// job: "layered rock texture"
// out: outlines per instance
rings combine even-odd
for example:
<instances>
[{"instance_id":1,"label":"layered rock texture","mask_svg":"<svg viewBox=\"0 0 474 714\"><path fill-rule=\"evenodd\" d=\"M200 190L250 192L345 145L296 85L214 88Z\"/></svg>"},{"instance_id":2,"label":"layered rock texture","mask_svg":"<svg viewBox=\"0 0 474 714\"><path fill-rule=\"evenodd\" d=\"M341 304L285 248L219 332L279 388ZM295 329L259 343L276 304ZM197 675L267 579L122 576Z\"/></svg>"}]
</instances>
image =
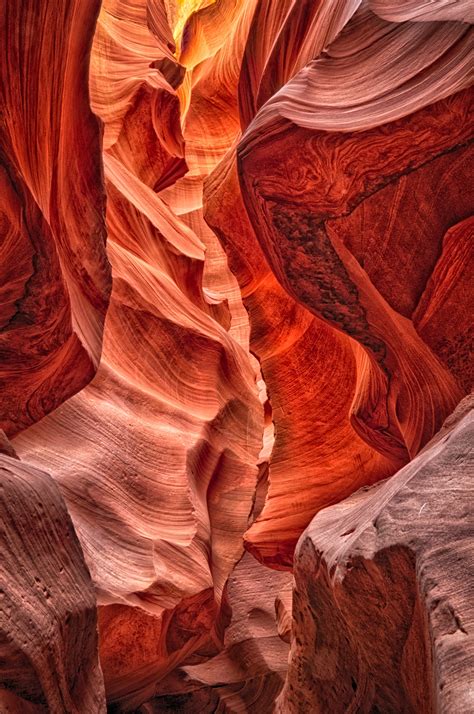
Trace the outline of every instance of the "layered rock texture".
<instances>
[{"instance_id":1,"label":"layered rock texture","mask_svg":"<svg viewBox=\"0 0 474 714\"><path fill-rule=\"evenodd\" d=\"M469 501L472 495L474 427L473 396L464 400L429 445L390 480L357 494L317 515L300 540L295 559L295 581L292 646L287 682L278 702L277 711L383 711L392 712L471 711L474 655L471 649L473 621L471 592L474 558L471 546L472 518Z\"/></svg>"},{"instance_id":2,"label":"layered rock texture","mask_svg":"<svg viewBox=\"0 0 474 714\"><path fill-rule=\"evenodd\" d=\"M0 535L0 712L100 712L417 713L474 711L472 506L473 380L473 94L474 38L470 1L298 0L0 0Z\"/></svg>"}]
</instances>

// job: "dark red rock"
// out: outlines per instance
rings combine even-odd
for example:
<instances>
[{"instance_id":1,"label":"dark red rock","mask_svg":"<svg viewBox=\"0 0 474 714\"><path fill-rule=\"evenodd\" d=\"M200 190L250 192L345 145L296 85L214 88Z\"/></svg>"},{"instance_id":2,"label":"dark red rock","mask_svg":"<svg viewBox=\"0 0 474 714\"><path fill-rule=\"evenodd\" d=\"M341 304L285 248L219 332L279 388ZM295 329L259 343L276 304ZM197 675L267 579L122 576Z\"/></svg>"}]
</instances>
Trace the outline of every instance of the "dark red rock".
<instances>
[{"instance_id":1,"label":"dark red rock","mask_svg":"<svg viewBox=\"0 0 474 714\"><path fill-rule=\"evenodd\" d=\"M21 0L0 3L0 253L3 280L0 292L0 386L2 397L0 427L10 436L37 421L87 384L94 375L100 358L103 326L111 285L110 270L105 251L105 201L101 161L101 126L89 108L88 85L89 55L100 1L94 0L86 5L79 0L55 2Z\"/></svg>"}]
</instances>

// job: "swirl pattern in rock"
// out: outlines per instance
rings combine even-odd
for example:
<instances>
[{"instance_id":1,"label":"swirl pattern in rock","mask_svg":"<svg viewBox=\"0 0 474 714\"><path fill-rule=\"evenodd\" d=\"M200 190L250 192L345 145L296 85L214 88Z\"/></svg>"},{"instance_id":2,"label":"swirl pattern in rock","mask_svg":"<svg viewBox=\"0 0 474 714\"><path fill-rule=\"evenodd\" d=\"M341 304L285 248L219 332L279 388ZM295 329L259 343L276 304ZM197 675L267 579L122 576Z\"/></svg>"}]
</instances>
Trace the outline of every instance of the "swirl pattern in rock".
<instances>
[{"instance_id":1,"label":"swirl pattern in rock","mask_svg":"<svg viewBox=\"0 0 474 714\"><path fill-rule=\"evenodd\" d=\"M0 214L2 282L0 320L0 386L2 394L1 428L10 436L37 421L87 384L94 375L100 359L103 326L110 290L110 270L105 251L105 199L102 180L100 124L89 108L88 85L88 60L100 1L94 0L86 6L82 1L36 2L20 0L14 3L2 2L0 6L1 79L0 84Z\"/></svg>"},{"instance_id":2,"label":"swirl pattern in rock","mask_svg":"<svg viewBox=\"0 0 474 714\"><path fill-rule=\"evenodd\" d=\"M66 633L64 611L40 596L34 633L44 624L47 633L28 666L8 643L6 670L17 674L3 683L2 706L9 710L102 711L106 700L109 711L272 712L278 697L280 709L342 712L348 701L361 712L385 705L394 710L430 711L437 704L420 690L433 679L423 627L424 586L414 567L432 527L422 516L413 549L392 526L393 543L357 582L359 600L376 601L371 575L379 568L381 601L400 604L374 612L373 651L368 657L359 643L362 615L347 640L330 576L323 586L300 558L313 526L343 504L355 492L394 477L369 494L385 494L409 473L429 471L441 452L455 473L465 463L464 442L456 429L428 464L424 448L472 385L472 200L467 188L472 182L472 15L469 2L361 0L22 0L0 3L2 75L0 91L0 252L3 267L0 306L0 451L12 473L29 475L15 481L17 499L27 513L33 481L39 477L59 510L55 528L76 530L71 592L57 599L77 617ZM447 683L436 695L441 710L455 714L465 706L464 684L470 649L459 633L444 660L441 646L434 659ZM38 565L40 581L65 554L40 536L38 560L8 583L32 601L38 596L30 576ZM463 584L448 572L449 559L435 557L428 564L453 603ZM463 552L462 534L443 511L441 490L433 498L439 518ZM21 534L27 546L51 526L42 518ZM321 646L315 626L322 614L336 626ZM73 682L69 670L83 641L84 662ZM69 651L57 667L48 658L49 647ZM406 497L408 513L416 512L404 485L388 505ZM317 666L307 667L307 648L316 644ZM14 623L30 617L19 597ZM25 553L18 556L4 540L13 571ZM292 617L291 572L294 562L297 581ZM471 616L460 598L462 629ZM368 510L390 508L375 496ZM375 686L361 675L373 666ZM102 679L96 662L97 628ZM392 637L394 659L385 657ZM95 598L83 563L93 578Z\"/></svg>"}]
</instances>

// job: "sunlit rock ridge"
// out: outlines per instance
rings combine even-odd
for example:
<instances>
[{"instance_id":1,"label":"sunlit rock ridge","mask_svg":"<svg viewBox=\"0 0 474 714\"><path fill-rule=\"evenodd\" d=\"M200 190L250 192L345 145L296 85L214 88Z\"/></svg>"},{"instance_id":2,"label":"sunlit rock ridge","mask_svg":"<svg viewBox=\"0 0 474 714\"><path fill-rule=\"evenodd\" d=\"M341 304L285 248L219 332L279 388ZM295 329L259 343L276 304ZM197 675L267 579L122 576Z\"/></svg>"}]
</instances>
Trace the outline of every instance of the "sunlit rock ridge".
<instances>
[{"instance_id":1,"label":"sunlit rock ridge","mask_svg":"<svg viewBox=\"0 0 474 714\"><path fill-rule=\"evenodd\" d=\"M473 146L474 8L469 0L0 0L0 713L11 714L167 713L200 714L471 714L474 710L474 403L473 398L474 288Z\"/></svg>"}]
</instances>

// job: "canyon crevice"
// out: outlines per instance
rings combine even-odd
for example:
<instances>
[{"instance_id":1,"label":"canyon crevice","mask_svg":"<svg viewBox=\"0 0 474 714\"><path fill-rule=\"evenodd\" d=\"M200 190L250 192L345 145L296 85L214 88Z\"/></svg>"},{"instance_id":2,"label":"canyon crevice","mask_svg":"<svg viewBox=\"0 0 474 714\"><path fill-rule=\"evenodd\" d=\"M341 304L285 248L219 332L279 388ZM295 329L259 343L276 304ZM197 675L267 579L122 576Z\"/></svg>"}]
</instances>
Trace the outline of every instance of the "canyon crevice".
<instances>
[{"instance_id":1,"label":"canyon crevice","mask_svg":"<svg viewBox=\"0 0 474 714\"><path fill-rule=\"evenodd\" d=\"M0 576L0 712L12 714L134 712L329 714L468 714L474 710L473 397L474 290L473 118L474 17L470 1L355 0L0 0Z\"/></svg>"}]
</instances>

